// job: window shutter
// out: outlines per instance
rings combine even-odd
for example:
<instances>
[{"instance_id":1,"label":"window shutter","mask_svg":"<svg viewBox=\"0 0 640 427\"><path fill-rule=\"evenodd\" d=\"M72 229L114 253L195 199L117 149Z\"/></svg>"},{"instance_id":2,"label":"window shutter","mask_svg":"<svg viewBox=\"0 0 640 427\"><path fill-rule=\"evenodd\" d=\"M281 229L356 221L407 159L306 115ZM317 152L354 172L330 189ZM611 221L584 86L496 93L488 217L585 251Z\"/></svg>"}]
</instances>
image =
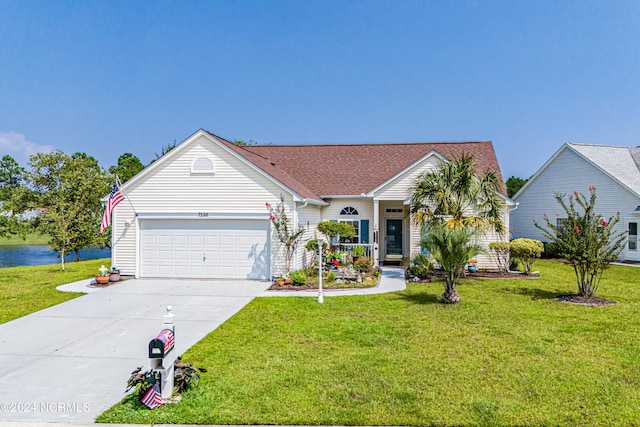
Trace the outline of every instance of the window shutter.
<instances>
[{"instance_id":1,"label":"window shutter","mask_svg":"<svg viewBox=\"0 0 640 427\"><path fill-rule=\"evenodd\" d=\"M369 220L361 220L360 223L360 242L363 244L368 244L369 242Z\"/></svg>"}]
</instances>

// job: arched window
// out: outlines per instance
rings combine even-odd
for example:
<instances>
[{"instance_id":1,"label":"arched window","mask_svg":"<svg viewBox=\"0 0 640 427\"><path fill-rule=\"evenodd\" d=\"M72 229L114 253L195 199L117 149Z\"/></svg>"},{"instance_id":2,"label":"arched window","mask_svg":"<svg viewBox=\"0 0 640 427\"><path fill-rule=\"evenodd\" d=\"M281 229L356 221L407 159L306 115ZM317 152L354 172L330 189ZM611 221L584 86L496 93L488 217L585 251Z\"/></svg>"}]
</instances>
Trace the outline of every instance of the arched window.
<instances>
[{"instance_id":1,"label":"arched window","mask_svg":"<svg viewBox=\"0 0 640 427\"><path fill-rule=\"evenodd\" d=\"M340 243L353 244L357 244L361 241L360 237L361 229L361 221L357 218L359 215L359 211L355 208L351 206L345 206L340 212L340 219L337 220L340 222L349 224L353 226L355 231L355 236L351 238L340 237Z\"/></svg>"},{"instance_id":2,"label":"arched window","mask_svg":"<svg viewBox=\"0 0 640 427\"><path fill-rule=\"evenodd\" d=\"M193 173L214 174L214 165L213 160L208 157L199 157L194 160L191 166L191 172Z\"/></svg>"},{"instance_id":3,"label":"arched window","mask_svg":"<svg viewBox=\"0 0 640 427\"><path fill-rule=\"evenodd\" d=\"M343 208L340 213L341 216L358 216L359 214L358 210L355 208L350 206L346 206L348 207Z\"/></svg>"}]
</instances>

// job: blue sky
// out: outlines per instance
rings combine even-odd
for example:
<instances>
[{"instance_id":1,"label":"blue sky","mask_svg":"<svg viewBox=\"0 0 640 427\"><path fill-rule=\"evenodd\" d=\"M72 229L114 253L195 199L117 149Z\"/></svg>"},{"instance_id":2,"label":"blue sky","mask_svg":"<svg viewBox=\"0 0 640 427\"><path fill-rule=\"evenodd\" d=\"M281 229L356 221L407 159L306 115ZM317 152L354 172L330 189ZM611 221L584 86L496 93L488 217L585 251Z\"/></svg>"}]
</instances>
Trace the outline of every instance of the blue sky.
<instances>
[{"instance_id":1,"label":"blue sky","mask_svg":"<svg viewBox=\"0 0 640 427\"><path fill-rule=\"evenodd\" d=\"M564 142L640 146L640 1L208 1L0 1L0 154L9 153L25 166L28 153L55 148L71 153L84 150L107 168L124 152L132 152L147 164L166 144L182 141L201 127L228 139L254 140L260 143L355 143L493 140L504 177L532 175Z\"/></svg>"}]
</instances>

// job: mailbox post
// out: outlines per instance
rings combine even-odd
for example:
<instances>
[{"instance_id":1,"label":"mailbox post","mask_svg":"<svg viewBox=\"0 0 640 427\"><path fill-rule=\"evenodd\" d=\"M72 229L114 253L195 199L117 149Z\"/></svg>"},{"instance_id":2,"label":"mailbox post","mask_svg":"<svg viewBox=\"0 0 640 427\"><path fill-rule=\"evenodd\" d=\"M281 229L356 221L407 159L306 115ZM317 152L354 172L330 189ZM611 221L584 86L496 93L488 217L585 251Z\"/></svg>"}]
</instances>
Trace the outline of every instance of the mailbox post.
<instances>
[{"instance_id":1,"label":"mailbox post","mask_svg":"<svg viewBox=\"0 0 640 427\"><path fill-rule=\"evenodd\" d=\"M156 337L149 342L149 356L151 369L160 374L160 389L163 400L168 399L172 396L174 383L174 363L176 359L175 342L175 332L174 315L172 312L172 307L168 306L163 317L163 329Z\"/></svg>"}]
</instances>

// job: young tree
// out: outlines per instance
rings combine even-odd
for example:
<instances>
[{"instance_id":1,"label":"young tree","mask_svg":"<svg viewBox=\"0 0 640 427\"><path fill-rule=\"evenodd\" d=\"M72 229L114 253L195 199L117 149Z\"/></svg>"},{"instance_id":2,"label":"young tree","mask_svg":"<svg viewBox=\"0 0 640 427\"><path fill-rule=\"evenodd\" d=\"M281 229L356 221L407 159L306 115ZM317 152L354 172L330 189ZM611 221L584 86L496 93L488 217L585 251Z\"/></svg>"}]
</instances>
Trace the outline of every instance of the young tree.
<instances>
[{"instance_id":1,"label":"young tree","mask_svg":"<svg viewBox=\"0 0 640 427\"><path fill-rule=\"evenodd\" d=\"M124 183L130 179L144 169L144 165L141 163L140 159L131 153L124 153L118 158L117 165L109 167L109 173L119 178L121 183Z\"/></svg>"},{"instance_id":2,"label":"young tree","mask_svg":"<svg viewBox=\"0 0 640 427\"><path fill-rule=\"evenodd\" d=\"M4 213L0 217L0 237L4 237L19 234L24 235L28 229L27 225L24 221L20 221L17 214L25 210L24 206L20 202L25 189L24 185L25 169L20 166L10 155L4 155L0 161L0 211Z\"/></svg>"},{"instance_id":3,"label":"young tree","mask_svg":"<svg viewBox=\"0 0 640 427\"><path fill-rule=\"evenodd\" d=\"M472 156L462 155L461 157L441 164L437 169L419 176L415 181L410 191L410 214L414 222L422 227L426 224L433 226L445 223L451 228L458 229L465 229L472 232L485 233L492 228L498 233L502 235L507 231L503 223L504 202L498 191L498 185L499 181L495 172L488 171L480 178L476 178L474 162Z\"/></svg>"},{"instance_id":4,"label":"young tree","mask_svg":"<svg viewBox=\"0 0 640 427\"><path fill-rule=\"evenodd\" d=\"M556 245L559 255L567 260L574 270L578 286L579 295L585 297L592 297L598 289L603 272L609 266L610 262L615 261L624 247L627 239L626 232L614 232L614 227L619 221L619 212L606 219L595 213L596 193L596 187L589 187L590 195L589 199L584 195L576 191L565 200L566 195L562 193L555 193L555 198L565 212L566 220L558 225L552 223L546 214L542 214L547 227L541 225L534 221L536 227L542 231L547 239Z\"/></svg>"},{"instance_id":5,"label":"young tree","mask_svg":"<svg viewBox=\"0 0 640 427\"><path fill-rule=\"evenodd\" d=\"M298 225L297 228L293 228L292 229L285 211L284 202L284 196L281 195L280 201L274 209L268 202L265 204L270 213L270 219L274 227L277 239L282 243L285 249L286 269L288 274L291 270L291 265L293 256L302 236L304 232L304 228Z\"/></svg>"},{"instance_id":6,"label":"young tree","mask_svg":"<svg viewBox=\"0 0 640 427\"><path fill-rule=\"evenodd\" d=\"M69 157L61 151L55 151L51 153L41 153L31 156L29 164L32 170L27 176L28 181L35 194L34 204L45 208L45 213L37 219L39 231L51 235L50 245L53 251L60 254L62 267L64 271L64 258L67 253L75 252L77 261L80 259L79 250L85 247L105 245L105 237L98 233L103 210L101 199L108 192L108 184L105 172L100 167L95 159L83 153L76 153Z\"/></svg>"},{"instance_id":7,"label":"young tree","mask_svg":"<svg viewBox=\"0 0 640 427\"><path fill-rule=\"evenodd\" d=\"M421 246L425 247L440 264L445 273L445 291L442 296L442 301L447 304L460 302L460 298L456 288L456 283L463 274L467 263L480 252L480 247L470 243L474 234L468 230L463 228L454 228L441 224L430 228L426 233L425 237L421 242Z\"/></svg>"},{"instance_id":8,"label":"young tree","mask_svg":"<svg viewBox=\"0 0 640 427\"><path fill-rule=\"evenodd\" d=\"M353 225L341 222L327 221L319 222L317 226L318 231L322 233L327 239L331 247L335 247L339 243L338 240L341 237L347 238L351 238L355 236L355 229Z\"/></svg>"}]
</instances>

